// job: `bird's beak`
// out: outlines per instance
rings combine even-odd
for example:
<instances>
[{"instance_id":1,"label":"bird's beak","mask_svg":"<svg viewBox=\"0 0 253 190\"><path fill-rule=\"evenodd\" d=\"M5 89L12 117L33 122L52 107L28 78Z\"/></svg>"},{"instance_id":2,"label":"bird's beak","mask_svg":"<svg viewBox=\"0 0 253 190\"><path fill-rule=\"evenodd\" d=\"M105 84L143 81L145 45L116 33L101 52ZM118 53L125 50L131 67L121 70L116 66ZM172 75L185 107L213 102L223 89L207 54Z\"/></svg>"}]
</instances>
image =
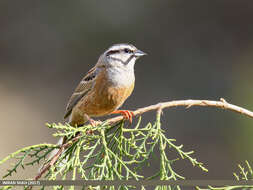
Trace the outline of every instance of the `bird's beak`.
<instances>
[{"instance_id":1,"label":"bird's beak","mask_svg":"<svg viewBox=\"0 0 253 190\"><path fill-rule=\"evenodd\" d=\"M140 50L136 50L134 53L134 54L136 57L140 57L148 54Z\"/></svg>"}]
</instances>

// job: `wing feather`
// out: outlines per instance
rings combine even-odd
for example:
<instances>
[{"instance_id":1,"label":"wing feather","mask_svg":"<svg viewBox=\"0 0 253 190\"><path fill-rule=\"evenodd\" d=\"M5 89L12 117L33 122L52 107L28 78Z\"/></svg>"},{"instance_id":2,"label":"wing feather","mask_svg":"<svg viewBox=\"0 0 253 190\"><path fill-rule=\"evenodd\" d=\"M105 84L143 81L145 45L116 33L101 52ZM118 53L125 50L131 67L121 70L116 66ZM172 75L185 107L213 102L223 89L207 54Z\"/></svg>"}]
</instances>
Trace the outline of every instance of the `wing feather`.
<instances>
[{"instance_id":1,"label":"wing feather","mask_svg":"<svg viewBox=\"0 0 253 190\"><path fill-rule=\"evenodd\" d=\"M96 66L92 68L80 82L78 85L70 98L68 103L66 109L65 113L64 118L65 119L71 114L72 110L77 103L91 90L94 84L94 82L98 72L98 68Z\"/></svg>"}]
</instances>

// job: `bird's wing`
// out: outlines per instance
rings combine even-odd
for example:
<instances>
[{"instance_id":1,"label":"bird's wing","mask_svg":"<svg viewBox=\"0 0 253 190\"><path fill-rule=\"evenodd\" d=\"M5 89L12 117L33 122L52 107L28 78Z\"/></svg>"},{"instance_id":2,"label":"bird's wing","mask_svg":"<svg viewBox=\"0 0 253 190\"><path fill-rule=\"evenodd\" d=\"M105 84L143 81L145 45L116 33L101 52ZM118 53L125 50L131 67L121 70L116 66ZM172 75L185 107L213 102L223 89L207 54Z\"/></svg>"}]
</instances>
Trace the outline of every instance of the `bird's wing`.
<instances>
[{"instance_id":1,"label":"bird's wing","mask_svg":"<svg viewBox=\"0 0 253 190\"><path fill-rule=\"evenodd\" d=\"M94 84L94 82L98 72L99 72L99 70L96 66L92 68L80 82L73 93L69 100L69 101L67 105L65 113L64 118L65 119L70 115L74 106L89 92L92 88Z\"/></svg>"}]
</instances>

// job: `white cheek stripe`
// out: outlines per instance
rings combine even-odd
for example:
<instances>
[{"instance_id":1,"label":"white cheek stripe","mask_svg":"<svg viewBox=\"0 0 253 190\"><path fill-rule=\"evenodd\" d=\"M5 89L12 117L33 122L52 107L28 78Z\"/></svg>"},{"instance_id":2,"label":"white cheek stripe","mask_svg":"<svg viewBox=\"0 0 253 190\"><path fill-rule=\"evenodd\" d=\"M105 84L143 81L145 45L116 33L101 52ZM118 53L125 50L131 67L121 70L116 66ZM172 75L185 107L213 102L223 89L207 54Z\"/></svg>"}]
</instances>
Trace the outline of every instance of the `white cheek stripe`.
<instances>
[{"instance_id":1,"label":"white cheek stripe","mask_svg":"<svg viewBox=\"0 0 253 190\"><path fill-rule=\"evenodd\" d=\"M131 55L131 54L126 53L122 52L120 52L118 53L112 54L110 57L122 60L124 62L126 62L128 60Z\"/></svg>"},{"instance_id":2,"label":"white cheek stripe","mask_svg":"<svg viewBox=\"0 0 253 190\"><path fill-rule=\"evenodd\" d=\"M134 57L135 59L135 55L131 54L133 55L129 55L131 56L129 57L125 60L122 59L114 56L111 56L110 58L116 61L118 61L125 65L127 65Z\"/></svg>"}]
</instances>

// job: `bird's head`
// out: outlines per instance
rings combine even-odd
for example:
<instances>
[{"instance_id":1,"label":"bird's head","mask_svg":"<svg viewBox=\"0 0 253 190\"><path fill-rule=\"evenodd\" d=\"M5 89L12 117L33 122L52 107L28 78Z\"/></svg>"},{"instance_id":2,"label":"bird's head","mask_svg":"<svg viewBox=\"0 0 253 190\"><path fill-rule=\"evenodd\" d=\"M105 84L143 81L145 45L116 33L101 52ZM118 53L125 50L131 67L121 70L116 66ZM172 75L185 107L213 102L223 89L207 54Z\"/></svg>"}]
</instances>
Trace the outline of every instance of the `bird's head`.
<instances>
[{"instance_id":1,"label":"bird's head","mask_svg":"<svg viewBox=\"0 0 253 190\"><path fill-rule=\"evenodd\" d=\"M112 67L131 68L133 69L134 67L135 61L140 57L145 55L147 54L138 49L134 46L130 44L116 44L112 46L105 51L100 58L101 59L103 59L103 61L106 65L107 66Z\"/></svg>"}]
</instances>

